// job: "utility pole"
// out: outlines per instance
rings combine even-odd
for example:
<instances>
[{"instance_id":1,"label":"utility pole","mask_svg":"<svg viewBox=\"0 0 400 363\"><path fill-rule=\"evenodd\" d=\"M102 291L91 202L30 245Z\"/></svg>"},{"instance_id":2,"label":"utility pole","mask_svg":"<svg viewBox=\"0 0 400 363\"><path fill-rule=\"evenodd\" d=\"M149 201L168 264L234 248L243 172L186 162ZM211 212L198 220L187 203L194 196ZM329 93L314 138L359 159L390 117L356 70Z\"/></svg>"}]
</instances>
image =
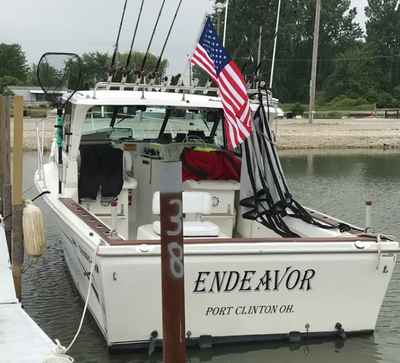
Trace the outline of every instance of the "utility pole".
<instances>
[{"instance_id":1,"label":"utility pole","mask_svg":"<svg viewBox=\"0 0 400 363\"><path fill-rule=\"evenodd\" d=\"M315 98L316 80L317 62L318 48L319 26L320 20L321 0L316 0L316 13L315 17L314 38L313 43L312 66L311 74L310 89L310 93L309 116L309 123L312 124L313 122L314 114Z\"/></svg>"}]
</instances>

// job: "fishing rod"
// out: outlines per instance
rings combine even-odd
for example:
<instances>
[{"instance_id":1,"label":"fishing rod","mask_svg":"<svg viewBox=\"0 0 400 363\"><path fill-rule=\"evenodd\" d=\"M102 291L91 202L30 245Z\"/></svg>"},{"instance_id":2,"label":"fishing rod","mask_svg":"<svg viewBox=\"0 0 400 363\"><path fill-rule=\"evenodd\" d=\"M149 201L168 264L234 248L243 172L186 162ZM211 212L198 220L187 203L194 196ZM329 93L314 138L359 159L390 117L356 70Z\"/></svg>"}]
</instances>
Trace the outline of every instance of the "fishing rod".
<instances>
[{"instance_id":1,"label":"fishing rod","mask_svg":"<svg viewBox=\"0 0 400 363\"><path fill-rule=\"evenodd\" d=\"M132 39L130 48L128 56L125 67L122 70L123 76L125 80L127 76L130 73L129 68L129 66L133 49L134 42L136 37L137 31L141 16L144 3L145 0L142 0L142 1L138 16L134 32Z\"/></svg>"},{"instance_id":2,"label":"fishing rod","mask_svg":"<svg viewBox=\"0 0 400 363\"><path fill-rule=\"evenodd\" d=\"M162 49L161 53L159 57L156 65L155 70L152 74L152 77L156 77L159 76L159 72L158 72L161 62L165 49L171 33L173 27L181 6L182 0L180 0L170 27Z\"/></svg>"},{"instance_id":3,"label":"fishing rod","mask_svg":"<svg viewBox=\"0 0 400 363\"><path fill-rule=\"evenodd\" d=\"M137 73L139 74L139 78L138 79L140 80L142 76L146 73L144 69L147 59L152 42L153 38L157 28L159 20L161 16L162 12L165 2L165 0L163 0L157 19L154 27L153 32L150 39L147 50L143 59L142 64L140 69Z\"/></svg>"},{"instance_id":4,"label":"fishing rod","mask_svg":"<svg viewBox=\"0 0 400 363\"><path fill-rule=\"evenodd\" d=\"M113 74L115 74L116 70L115 62L118 50L119 39L120 37L122 27L125 14L125 12L127 4L127 0L125 0L122 15L118 32L115 46L111 64L112 65L107 68L108 75L109 73L108 81L111 82Z\"/></svg>"}]
</instances>

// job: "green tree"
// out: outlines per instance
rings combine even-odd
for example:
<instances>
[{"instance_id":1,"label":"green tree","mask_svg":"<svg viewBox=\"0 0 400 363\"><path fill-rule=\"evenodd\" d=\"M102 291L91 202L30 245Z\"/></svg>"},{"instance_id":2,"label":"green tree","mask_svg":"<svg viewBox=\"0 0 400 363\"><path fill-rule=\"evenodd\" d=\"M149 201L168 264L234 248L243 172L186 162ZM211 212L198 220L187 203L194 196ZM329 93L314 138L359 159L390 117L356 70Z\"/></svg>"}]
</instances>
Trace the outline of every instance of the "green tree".
<instances>
[{"instance_id":1,"label":"green tree","mask_svg":"<svg viewBox=\"0 0 400 363\"><path fill-rule=\"evenodd\" d=\"M380 88L385 91L391 93L396 85L400 84L400 67L399 63L400 47L400 9L396 10L397 6L397 0L368 0L368 5L365 9L365 14L367 18L366 25L366 41L369 47L377 58L380 58L377 64L380 74Z\"/></svg>"},{"instance_id":2,"label":"green tree","mask_svg":"<svg viewBox=\"0 0 400 363\"><path fill-rule=\"evenodd\" d=\"M10 76L2 76L4 77L0 77L0 95L6 96L10 96L13 95L13 92L7 89L8 86L16 86L21 85L21 80L20 82L17 78Z\"/></svg>"},{"instance_id":3,"label":"green tree","mask_svg":"<svg viewBox=\"0 0 400 363\"><path fill-rule=\"evenodd\" d=\"M28 71L28 67L26 59L25 54L19 44L10 44L0 43L0 77L9 76L14 77L24 83L26 79Z\"/></svg>"},{"instance_id":4,"label":"green tree","mask_svg":"<svg viewBox=\"0 0 400 363\"><path fill-rule=\"evenodd\" d=\"M130 70L135 72L140 70L145 53L139 52L132 52L129 68ZM121 70L126 64L128 53L123 53L118 56L119 65L118 70L114 78L115 81L120 81L122 78L122 74ZM145 69L146 70L151 73L151 72L155 71L156 65L159 57L149 53L146 60ZM162 78L165 73L169 65L168 59L163 59L160 63L159 69L158 70ZM133 74L128 76L128 82L134 81L137 77ZM111 64L111 55L108 60L108 64Z\"/></svg>"},{"instance_id":5,"label":"green tree","mask_svg":"<svg viewBox=\"0 0 400 363\"><path fill-rule=\"evenodd\" d=\"M92 88L97 83L106 80L106 70L109 63L109 53L101 53L96 51L82 54L81 58L82 66L81 73L82 71L82 76L81 89L85 89Z\"/></svg>"},{"instance_id":6,"label":"green tree","mask_svg":"<svg viewBox=\"0 0 400 363\"><path fill-rule=\"evenodd\" d=\"M193 64L192 65L192 79L196 79L195 78L199 79L198 87L204 87L206 84L209 78L208 74L202 69L199 67Z\"/></svg>"},{"instance_id":7,"label":"green tree","mask_svg":"<svg viewBox=\"0 0 400 363\"><path fill-rule=\"evenodd\" d=\"M379 60L374 57L374 53L365 43L357 47L339 55L335 61L335 67L333 72L327 79L324 86L326 100L330 101L339 95L343 95L350 98L356 99L361 97L366 98L373 92L379 90L380 82Z\"/></svg>"},{"instance_id":8,"label":"green tree","mask_svg":"<svg viewBox=\"0 0 400 363\"><path fill-rule=\"evenodd\" d=\"M315 0L295 0L282 2L273 85L272 93L283 102L291 102L295 101L308 102L315 15ZM267 0L235 0L230 2L226 44L228 52L232 55L241 70L246 65L244 75L250 75L255 71L257 64L258 41L261 24L263 26L262 39L262 54L265 58L261 70L262 78L269 82L272 59L272 49L275 33L275 27L277 11L277 1ZM325 59L318 62L317 90L321 91L324 83L335 67L334 59L338 53L343 53L355 46L362 36L362 31L359 25L355 22L356 8L350 8L350 0L324 0L321 11L319 50L319 59Z\"/></svg>"},{"instance_id":9,"label":"green tree","mask_svg":"<svg viewBox=\"0 0 400 363\"><path fill-rule=\"evenodd\" d=\"M81 89L86 89L93 88L97 82L103 82L107 80L107 68L111 63L112 57L109 53L91 52L89 53L85 53L81 56L82 68L82 74ZM118 69L112 80L117 82L122 79L122 68L125 67L128 56L128 53L118 53ZM129 68L131 70L136 71L140 69L144 55L144 53L138 52L132 52ZM158 59L159 58L149 53L146 63L146 69L151 72L155 69ZM168 66L168 60L165 59L161 61L159 70L160 74L164 74ZM137 77L132 74L128 76L127 82L133 82Z\"/></svg>"},{"instance_id":10,"label":"green tree","mask_svg":"<svg viewBox=\"0 0 400 363\"><path fill-rule=\"evenodd\" d=\"M29 68L27 74L26 85L29 86L39 86L39 84L37 74L37 65L36 63L32 63Z\"/></svg>"}]
</instances>

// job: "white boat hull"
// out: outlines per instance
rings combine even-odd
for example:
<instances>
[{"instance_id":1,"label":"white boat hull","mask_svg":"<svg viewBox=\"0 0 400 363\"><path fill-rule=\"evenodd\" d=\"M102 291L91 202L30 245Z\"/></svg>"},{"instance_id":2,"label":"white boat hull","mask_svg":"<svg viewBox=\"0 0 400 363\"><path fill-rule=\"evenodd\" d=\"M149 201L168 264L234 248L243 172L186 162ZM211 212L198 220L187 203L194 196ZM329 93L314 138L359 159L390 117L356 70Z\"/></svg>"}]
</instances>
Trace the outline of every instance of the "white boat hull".
<instances>
[{"instance_id":1,"label":"white boat hull","mask_svg":"<svg viewBox=\"0 0 400 363\"><path fill-rule=\"evenodd\" d=\"M349 242L323 243L303 242L191 244L185 245L185 282L186 328L189 344L213 343L276 339L287 339L291 332L299 332L308 336L337 334L338 322L346 333L370 333L374 330L380 309L392 274L396 259L397 242L385 242L379 255L377 242ZM110 348L148 348L151 333L157 332L158 345L162 344L161 260L159 244L152 244L144 248L139 244L124 246L100 246L89 303L89 307ZM61 216L46 194L46 200L54 212L62 232L66 261L73 280L82 297L86 297L89 278L85 272L89 271L94 241L99 242L98 234L91 236L84 230L79 230L78 223L70 223L76 216L69 216L65 210Z\"/></svg>"}]
</instances>

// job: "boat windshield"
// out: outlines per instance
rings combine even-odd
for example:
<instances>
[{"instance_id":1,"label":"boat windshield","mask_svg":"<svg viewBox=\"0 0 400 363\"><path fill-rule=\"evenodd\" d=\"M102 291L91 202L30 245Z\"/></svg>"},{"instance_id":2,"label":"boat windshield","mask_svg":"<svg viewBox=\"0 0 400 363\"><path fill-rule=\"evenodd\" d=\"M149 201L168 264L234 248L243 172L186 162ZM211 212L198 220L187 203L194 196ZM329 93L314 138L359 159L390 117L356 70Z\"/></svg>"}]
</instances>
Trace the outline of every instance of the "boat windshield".
<instances>
[{"instance_id":1,"label":"boat windshield","mask_svg":"<svg viewBox=\"0 0 400 363\"><path fill-rule=\"evenodd\" d=\"M118 135L118 138L124 137L136 140L157 140L165 135L169 138L175 139L181 135L198 135L204 139L213 138L212 132L215 132L222 114L221 110L197 110L182 108L177 108L171 109L155 107L135 106L95 106L88 110L84 124L84 132L97 131L106 128L113 128L113 134Z\"/></svg>"}]
</instances>

